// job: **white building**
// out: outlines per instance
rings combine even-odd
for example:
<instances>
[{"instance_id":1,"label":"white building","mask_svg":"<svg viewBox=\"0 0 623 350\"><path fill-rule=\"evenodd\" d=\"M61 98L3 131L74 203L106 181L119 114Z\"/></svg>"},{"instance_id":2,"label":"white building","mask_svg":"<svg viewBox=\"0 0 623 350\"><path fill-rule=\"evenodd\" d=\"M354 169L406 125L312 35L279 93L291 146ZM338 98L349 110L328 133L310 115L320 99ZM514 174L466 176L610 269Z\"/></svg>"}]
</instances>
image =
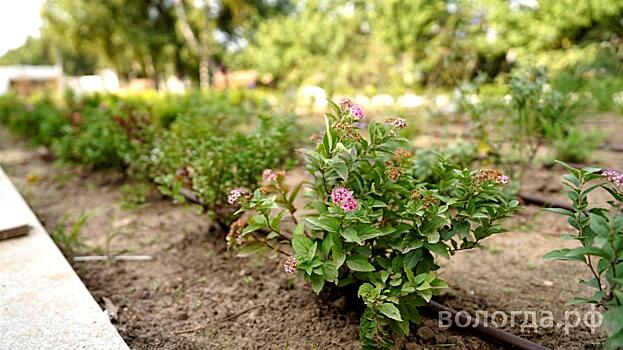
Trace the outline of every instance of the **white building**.
<instances>
[{"instance_id":1,"label":"white building","mask_svg":"<svg viewBox=\"0 0 623 350\"><path fill-rule=\"evenodd\" d=\"M24 90L43 88L49 88L56 89L60 87L63 74L61 66L31 65L13 65L11 66L0 66L0 94L4 94L13 89L19 92L26 92Z\"/></svg>"}]
</instances>

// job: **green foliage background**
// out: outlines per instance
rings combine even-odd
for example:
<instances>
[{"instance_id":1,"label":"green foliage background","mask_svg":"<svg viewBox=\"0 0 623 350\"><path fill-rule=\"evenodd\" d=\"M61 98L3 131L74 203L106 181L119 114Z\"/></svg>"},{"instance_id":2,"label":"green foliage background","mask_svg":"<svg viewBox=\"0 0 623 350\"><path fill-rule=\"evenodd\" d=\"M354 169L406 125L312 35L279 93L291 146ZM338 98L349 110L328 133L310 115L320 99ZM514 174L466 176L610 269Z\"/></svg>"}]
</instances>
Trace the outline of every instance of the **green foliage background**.
<instances>
[{"instance_id":1,"label":"green foliage background","mask_svg":"<svg viewBox=\"0 0 623 350\"><path fill-rule=\"evenodd\" d=\"M274 78L273 83L282 87L306 83L319 85L332 91L349 92L355 89L382 89L389 92L424 86L454 86L482 71L493 78L523 64L544 65L557 70L589 65L601 66L605 63L619 73L623 54L622 34L623 2L608 0L415 0L411 1L393 0L222 0L218 1L162 0L116 0L112 1L48 0L43 7L44 26L41 37L29 39L23 47L9 52L0 59L1 64L26 64L61 63L69 74L86 74L99 68L112 67L125 77L147 77L157 81L174 74L198 82L200 61L207 58L211 73L224 66L230 69L255 69ZM189 39L188 34L196 40L200 53Z\"/></svg>"}]
</instances>

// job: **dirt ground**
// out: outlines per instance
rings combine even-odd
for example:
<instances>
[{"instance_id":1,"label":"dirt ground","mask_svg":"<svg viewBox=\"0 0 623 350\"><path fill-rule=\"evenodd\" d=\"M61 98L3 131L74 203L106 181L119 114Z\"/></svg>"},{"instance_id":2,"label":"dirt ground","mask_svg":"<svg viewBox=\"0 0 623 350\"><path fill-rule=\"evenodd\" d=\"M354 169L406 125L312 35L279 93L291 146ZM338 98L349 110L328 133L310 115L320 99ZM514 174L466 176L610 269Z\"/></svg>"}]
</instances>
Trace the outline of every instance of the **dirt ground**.
<instances>
[{"instance_id":1,"label":"dirt ground","mask_svg":"<svg viewBox=\"0 0 623 350\"><path fill-rule=\"evenodd\" d=\"M0 129L0 163L48 230L52 232L62 226L66 229L82 215L87 214L87 221L81 229L79 239L84 245L75 255L110 253L144 254L153 256L152 261L114 262L71 262L97 301L104 307L104 298L109 298L118 309L115 325L131 349L359 349L358 332L358 300L346 295L323 293L317 297L301 278L288 278L282 271L279 261L237 258L227 250L223 233L211 231L209 221L190 206L176 205L154 193L145 205L131 209L124 208L124 179L117 173L90 173L79 168L60 166L41 160L39 151L9 136L4 129ZM541 258L547 251L575 245L572 241L563 240L560 235L571 232L562 218L529 205L505 225L510 231L485 240L483 249L461 252L450 261L442 261L441 273L451 287L437 300L456 309L475 312L552 311L557 324L564 319L563 311L575 310L564 303L577 295L588 295L590 291L577 283L588 275L582 266L573 263L545 262ZM505 349L462 331L440 329L437 320L425 318L422 325L397 346L403 349ZM567 333L561 328L522 329L520 321L515 327L505 326L507 330L554 349L596 349L604 336L599 332L593 335L587 327L576 327ZM525 189L561 198L559 181L562 171L554 169L531 171ZM599 152L599 160L613 166L623 164L619 155Z\"/></svg>"}]
</instances>

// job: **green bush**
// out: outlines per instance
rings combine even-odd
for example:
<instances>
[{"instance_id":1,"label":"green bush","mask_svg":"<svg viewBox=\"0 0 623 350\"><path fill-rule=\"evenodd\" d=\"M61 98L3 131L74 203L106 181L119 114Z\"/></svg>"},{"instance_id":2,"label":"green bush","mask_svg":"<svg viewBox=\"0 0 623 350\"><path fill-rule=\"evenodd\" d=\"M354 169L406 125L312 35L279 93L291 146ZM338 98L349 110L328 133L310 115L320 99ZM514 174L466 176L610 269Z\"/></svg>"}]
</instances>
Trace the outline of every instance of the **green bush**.
<instances>
[{"instance_id":1,"label":"green bush","mask_svg":"<svg viewBox=\"0 0 623 350\"><path fill-rule=\"evenodd\" d=\"M58 108L56 104L50 97L37 95L25 100L13 95L0 96L0 121L4 124L14 133L21 136L29 138L32 143L39 145L50 145L55 138L60 136L65 125L69 124L63 110Z\"/></svg>"},{"instance_id":2,"label":"green bush","mask_svg":"<svg viewBox=\"0 0 623 350\"><path fill-rule=\"evenodd\" d=\"M315 149L306 152L307 169L313 178L307 189L310 211L306 212L302 223L293 215L296 211L294 201L303 183L290 191L281 172L265 170L263 187L256 189L236 189L230 193L230 201L241 203L241 211L251 214L248 220L243 218L233 224L227 239L229 244L240 247L240 254L244 256L260 252L274 255L281 253L288 255L283 268L288 273L299 272L318 294L327 282L340 286L354 285L366 308L361 317L360 338L364 349L390 349L395 335L403 336L409 333L410 324L420 321L418 309L447 285L437 274L436 256L448 258L458 251L476 247L482 239L503 231L497 220L508 216L517 208L518 202L502 196L501 185L508 181L507 177L494 170L472 171L456 167L440 158L431 164L433 182L414 175L413 168L420 160L404 149L409 142L398 134L407 122L397 118L389 118L386 123L370 122L368 126L369 138L364 138L356 126L360 114L346 108L350 101L343 101L342 106L335 106L335 114L327 116L325 136Z\"/></svg>"},{"instance_id":3,"label":"green bush","mask_svg":"<svg viewBox=\"0 0 623 350\"><path fill-rule=\"evenodd\" d=\"M55 139L52 146L53 151L60 159L86 165L94 169L111 168L126 169L138 156L139 152L149 149L153 138L152 131L152 122L148 114L135 110L130 107L116 106L109 106L102 104L96 107L87 106L79 112L75 111L71 114L72 123L65 126L63 135Z\"/></svg>"},{"instance_id":4,"label":"green bush","mask_svg":"<svg viewBox=\"0 0 623 350\"><path fill-rule=\"evenodd\" d=\"M288 117L261 115L256 118L245 117L241 120L224 116L221 109L217 108L209 112L203 108L200 114L191 114L178 117L171 125L170 129L162 134L155 143L148 161L149 174L160 187L162 192L183 201L180 191L184 188L193 192L203 204L209 215L223 225L231 223L232 213L231 207L226 201L226 196L229 191L236 187L251 188L257 186L262 170L268 168L283 168L288 166L287 159L291 158L294 146L295 123L293 119Z\"/></svg>"},{"instance_id":5,"label":"green bush","mask_svg":"<svg viewBox=\"0 0 623 350\"><path fill-rule=\"evenodd\" d=\"M605 138L604 134L600 132L582 130L577 127L571 127L566 131L566 135L560 135L554 138L552 142L556 158L562 161L573 163L584 163L590 160L590 157L593 153L604 140Z\"/></svg>"},{"instance_id":6,"label":"green bush","mask_svg":"<svg viewBox=\"0 0 623 350\"><path fill-rule=\"evenodd\" d=\"M591 297L577 297L571 303L575 304L584 303L599 305L604 308L604 329L608 335L605 350L621 349L623 345L623 217L623 173L614 169L604 170L593 168L576 169L561 163L570 173L565 175L563 184L568 191L567 195L572 203L572 210L557 208L547 210L564 215L576 233L573 237L581 247L552 251L546 255L545 259L581 262L591 274L591 278L579 282L595 290ZM589 201L588 194L594 191L603 191L609 198L605 207Z\"/></svg>"},{"instance_id":7,"label":"green bush","mask_svg":"<svg viewBox=\"0 0 623 350\"><path fill-rule=\"evenodd\" d=\"M538 152L542 146L551 145L554 140L563 140L570 135L570 131L577 123L579 112L579 106L578 101L563 93L552 88L547 71L540 69L529 69L516 72L511 76L508 85L512 100L510 104L510 139L518 155L521 168L517 178L521 181L526 170L533 163Z\"/></svg>"}]
</instances>

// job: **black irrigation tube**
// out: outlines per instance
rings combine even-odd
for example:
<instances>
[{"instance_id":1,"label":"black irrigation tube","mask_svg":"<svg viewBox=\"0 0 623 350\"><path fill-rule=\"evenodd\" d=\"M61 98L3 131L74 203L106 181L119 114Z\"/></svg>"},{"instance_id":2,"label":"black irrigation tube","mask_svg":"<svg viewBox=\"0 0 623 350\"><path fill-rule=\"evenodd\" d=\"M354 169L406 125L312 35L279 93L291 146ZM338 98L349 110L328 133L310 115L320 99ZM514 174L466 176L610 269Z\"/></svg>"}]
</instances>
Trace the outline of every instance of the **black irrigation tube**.
<instances>
[{"instance_id":1,"label":"black irrigation tube","mask_svg":"<svg viewBox=\"0 0 623 350\"><path fill-rule=\"evenodd\" d=\"M619 146L612 146L608 144L603 144L598 147L598 148L604 150L620 153L623 152L623 147Z\"/></svg>"},{"instance_id":2,"label":"black irrigation tube","mask_svg":"<svg viewBox=\"0 0 623 350\"><path fill-rule=\"evenodd\" d=\"M452 319L457 320L453 324L459 323L467 326L459 328L461 329L468 330L480 336L517 349L524 350L551 350L551 349L538 344L495 327L485 327L476 319L472 317L466 312L459 312L432 300L425 307L438 318L441 312L448 312L452 314Z\"/></svg>"}]
</instances>

